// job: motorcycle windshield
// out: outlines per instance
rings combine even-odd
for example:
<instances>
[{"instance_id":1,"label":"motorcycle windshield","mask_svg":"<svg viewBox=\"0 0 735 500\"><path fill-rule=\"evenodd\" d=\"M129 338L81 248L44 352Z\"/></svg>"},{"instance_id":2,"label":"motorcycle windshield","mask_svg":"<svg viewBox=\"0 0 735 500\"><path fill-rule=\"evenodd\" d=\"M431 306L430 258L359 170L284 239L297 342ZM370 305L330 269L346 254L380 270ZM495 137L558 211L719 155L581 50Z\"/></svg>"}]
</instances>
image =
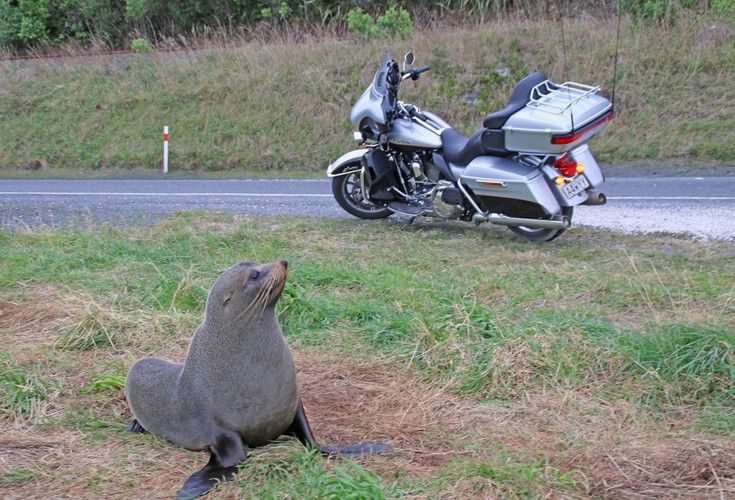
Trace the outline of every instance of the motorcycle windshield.
<instances>
[{"instance_id":1,"label":"motorcycle windshield","mask_svg":"<svg viewBox=\"0 0 735 500\"><path fill-rule=\"evenodd\" d=\"M351 112L350 119L354 126L358 129L364 119L369 118L374 123L381 127L386 127L388 120L388 114L393 104L390 89L389 76L393 63L391 56L390 51L386 51L370 86L365 91L355 104Z\"/></svg>"},{"instance_id":2,"label":"motorcycle windshield","mask_svg":"<svg viewBox=\"0 0 735 500\"><path fill-rule=\"evenodd\" d=\"M373 79L372 88L376 96L385 97L388 92L388 73L391 66L392 58L389 50L387 50Z\"/></svg>"}]
</instances>

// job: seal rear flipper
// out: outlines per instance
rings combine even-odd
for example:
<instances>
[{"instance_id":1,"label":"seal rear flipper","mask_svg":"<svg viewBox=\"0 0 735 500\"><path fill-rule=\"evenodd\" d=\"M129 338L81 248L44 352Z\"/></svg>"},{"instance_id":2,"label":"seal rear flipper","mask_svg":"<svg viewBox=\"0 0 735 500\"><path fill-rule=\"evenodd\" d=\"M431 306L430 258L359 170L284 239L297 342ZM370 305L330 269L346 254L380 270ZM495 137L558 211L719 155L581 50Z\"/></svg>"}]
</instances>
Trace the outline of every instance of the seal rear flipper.
<instances>
[{"instance_id":1,"label":"seal rear flipper","mask_svg":"<svg viewBox=\"0 0 735 500\"><path fill-rule=\"evenodd\" d=\"M224 467L220 465L215 455L212 454L207 465L199 471L195 473L186 481L177 495L176 500L191 500L206 493L219 483L228 481L234 478L237 473L237 466Z\"/></svg>"},{"instance_id":2,"label":"seal rear flipper","mask_svg":"<svg viewBox=\"0 0 735 500\"><path fill-rule=\"evenodd\" d=\"M302 401L299 399L296 415L294 416L294 420L284 434L297 437L302 444L307 447L313 447L318 448L318 447L305 414Z\"/></svg>"},{"instance_id":3,"label":"seal rear flipper","mask_svg":"<svg viewBox=\"0 0 735 500\"><path fill-rule=\"evenodd\" d=\"M355 457L368 454L372 454L383 453L389 450L389 445L369 443L338 446L320 446L315 440L306 416L301 400L299 400L297 411L293 421L289 428L287 429L286 434L296 436L304 446L313 447L320 451L324 456L336 456Z\"/></svg>"}]
</instances>

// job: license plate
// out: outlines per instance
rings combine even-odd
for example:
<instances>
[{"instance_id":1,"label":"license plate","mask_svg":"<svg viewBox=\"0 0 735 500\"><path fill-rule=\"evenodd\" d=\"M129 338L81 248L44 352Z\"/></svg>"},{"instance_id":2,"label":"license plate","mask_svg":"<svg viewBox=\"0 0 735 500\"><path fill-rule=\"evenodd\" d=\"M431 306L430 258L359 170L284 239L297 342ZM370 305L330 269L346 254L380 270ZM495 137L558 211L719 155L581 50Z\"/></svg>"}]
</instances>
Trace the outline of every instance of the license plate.
<instances>
[{"instance_id":1,"label":"license plate","mask_svg":"<svg viewBox=\"0 0 735 500\"><path fill-rule=\"evenodd\" d=\"M567 198L572 198L584 190L589 187L589 183L584 175L578 175L572 182L561 187L562 192L564 193Z\"/></svg>"}]
</instances>

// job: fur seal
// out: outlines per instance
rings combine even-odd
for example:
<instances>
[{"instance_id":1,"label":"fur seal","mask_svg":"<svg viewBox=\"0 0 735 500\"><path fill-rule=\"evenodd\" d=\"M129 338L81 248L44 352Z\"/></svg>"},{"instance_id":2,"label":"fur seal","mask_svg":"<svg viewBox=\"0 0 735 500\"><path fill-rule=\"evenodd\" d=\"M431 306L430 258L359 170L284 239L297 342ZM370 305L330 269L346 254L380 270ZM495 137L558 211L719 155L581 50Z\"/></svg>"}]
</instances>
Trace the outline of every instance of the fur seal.
<instances>
[{"instance_id":1,"label":"fur seal","mask_svg":"<svg viewBox=\"0 0 735 500\"><path fill-rule=\"evenodd\" d=\"M389 446L369 443L341 446L321 446L316 443L305 414L297 383L295 365L290 350L273 309L284 288L288 271L287 262L282 260L270 264L240 263L225 271L215 282L207 298L204 319L194 333L184 364L173 363L157 358L145 358L136 362L128 372L125 389L126 397L135 419L128 430L132 432L152 432L190 450L208 450L211 454L209 462L185 482L176 499L194 498L207 492L218 482L232 479L237 472L237 463L247 459L246 447L256 447L285 434L295 436L306 446L316 447L323 455L355 456L386 451Z\"/></svg>"}]
</instances>

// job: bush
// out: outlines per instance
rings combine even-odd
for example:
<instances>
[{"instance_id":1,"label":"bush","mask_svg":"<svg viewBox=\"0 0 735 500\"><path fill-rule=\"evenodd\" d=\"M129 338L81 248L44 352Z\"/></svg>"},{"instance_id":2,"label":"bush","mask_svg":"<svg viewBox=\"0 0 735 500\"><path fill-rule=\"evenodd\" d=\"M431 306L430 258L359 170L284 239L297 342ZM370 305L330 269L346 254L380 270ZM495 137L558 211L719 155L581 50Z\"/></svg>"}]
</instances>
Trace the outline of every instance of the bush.
<instances>
[{"instance_id":1,"label":"bush","mask_svg":"<svg viewBox=\"0 0 735 500\"><path fill-rule=\"evenodd\" d=\"M371 16L363 11L361 8L356 8L348 12L348 29L357 35L364 38L371 38L378 35L378 30Z\"/></svg>"},{"instance_id":2,"label":"bush","mask_svg":"<svg viewBox=\"0 0 735 500\"><path fill-rule=\"evenodd\" d=\"M377 24L381 31L388 36L393 37L398 36L403 39L407 38L412 34L413 28L413 24L408 13L405 9L401 8L396 11L396 7L392 7L383 14L384 15L378 17Z\"/></svg>"},{"instance_id":3,"label":"bush","mask_svg":"<svg viewBox=\"0 0 735 500\"><path fill-rule=\"evenodd\" d=\"M402 8L392 7L374 21L372 17L360 8L354 9L348 12L348 29L360 37L365 38L375 38L381 36L407 38L410 36L413 30L413 24L407 11Z\"/></svg>"},{"instance_id":4,"label":"bush","mask_svg":"<svg viewBox=\"0 0 735 500\"><path fill-rule=\"evenodd\" d=\"M48 0L21 0L14 2L7 0L0 0L0 44L9 47L38 44L48 41L48 32L46 26L50 16L48 6Z\"/></svg>"},{"instance_id":5,"label":"bush","mask_svg":"<svg viewBox=\"0 0 735 500\"><path fill-rule=\"evenodd\" d=\"M153 50L150 44L147 40L138 38L131 42L131 49L140 54L150 53Z\"/></svg>"}]
</instances>

